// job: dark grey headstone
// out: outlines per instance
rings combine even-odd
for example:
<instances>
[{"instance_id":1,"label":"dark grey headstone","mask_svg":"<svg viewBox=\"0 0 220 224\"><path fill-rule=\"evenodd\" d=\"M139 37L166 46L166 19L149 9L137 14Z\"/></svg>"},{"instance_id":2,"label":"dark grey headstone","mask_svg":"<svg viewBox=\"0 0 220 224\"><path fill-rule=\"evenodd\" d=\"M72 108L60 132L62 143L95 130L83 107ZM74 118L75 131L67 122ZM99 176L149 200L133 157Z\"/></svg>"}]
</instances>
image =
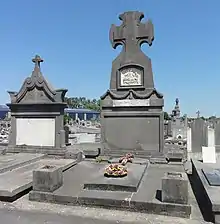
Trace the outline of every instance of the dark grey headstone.
<instances>
[{"instance_id":1,"label":"dark grey headstone","mask_svg":"<svg viewBox=\"0 0 220 224\"><path fill-rule=\"evenodd\" d=\"M150 151L159 152L163 152L164 140L164 135L163 108L164 104L163 95L156 90L154 86L153 76L151 64L151 60L141 50L140 45L145 42L151 45L154 38L154 30L152 22L150 20L143 24L140 20L144 17L143 13L135 11L122 13L119 17L123 24L119 26L112 25L110 32L110 40L114 49L119 45L123 45L122 51L112 64L110 87L107 91L101 98L102 111L101 128L102 139L104 150L110 152L114 150L127 150L127 152L135 152L135 150L141 150L146 153Z\"/></svg>"},{"instance_id":2,"label":"dark grey headstone","mask_svg":"<svg viewBox=\"0 0 220 224\"><path fill-rule=\"evenodd\" d=\"M197 118L191 125L191 132L192 150L193 154L194 152L198 153L202 152L202 146L207 146L208 142L207 126L206 122L202 119L201 118Z\"/></svg>"},{"instance_id":3,"label":"dark grey headstone","mask_svg":"<svg viewBox=\"0 0 220 224\"><path fill-rule=\"evenodd\" d=\"M220 186L220 169L212 169L214 170L206 169L201 170L203 171L203 173L205 176L209 184L209 185L214 186Z\"/></svg>"}]
</instances>

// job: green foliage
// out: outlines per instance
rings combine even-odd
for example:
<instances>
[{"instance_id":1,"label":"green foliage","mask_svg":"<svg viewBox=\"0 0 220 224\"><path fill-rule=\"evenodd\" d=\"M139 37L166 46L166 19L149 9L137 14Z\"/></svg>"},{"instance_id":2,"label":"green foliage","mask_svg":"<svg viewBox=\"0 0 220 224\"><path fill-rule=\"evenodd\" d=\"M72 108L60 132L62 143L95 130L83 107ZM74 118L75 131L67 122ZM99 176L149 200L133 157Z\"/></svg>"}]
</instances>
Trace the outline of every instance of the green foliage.
<instances>
[{"instance_id":1,"label":"green foliage","mask_svg":"<svg viewBox=\"0 0 220 224\"><path fill-rule=\"evenodd\" d=\"M98 99L88 99L85 97L75 97L67 98L66 96L65 101L67 104L69 108L81 108L88 109L96 111L100 111L100 99L96 100Z\"/></svg>"},{"instance_id":2,"label":"green foliage","mask_svg":"<svg viewBox=\"0 0 220 224\"><path fill-rule=\"evenodd\" d=\"M69 122L71 118L68 114L64 114L64 125L69 123Z\"/></svg>"},{"instance_id":3,"label":"green foliage","mask_svg":"<svg viewBox=\"0 0 220 224\"><path fill-rule=\"evenodd\" d=\"M96 157L96 161L97 163L101 163L103 160L101 156L97 156L99 157Z\"/></svg>"},{"instance_id":4,"label":"green foliage","mask_svg":"<svg viewBox=\"0 0 220 224\"><path fill-rule=\"evenodd\" d=\"M164 112L164 120L171 120L171 119L168 113L166 112Z\"/></svg>"}]
</instances>

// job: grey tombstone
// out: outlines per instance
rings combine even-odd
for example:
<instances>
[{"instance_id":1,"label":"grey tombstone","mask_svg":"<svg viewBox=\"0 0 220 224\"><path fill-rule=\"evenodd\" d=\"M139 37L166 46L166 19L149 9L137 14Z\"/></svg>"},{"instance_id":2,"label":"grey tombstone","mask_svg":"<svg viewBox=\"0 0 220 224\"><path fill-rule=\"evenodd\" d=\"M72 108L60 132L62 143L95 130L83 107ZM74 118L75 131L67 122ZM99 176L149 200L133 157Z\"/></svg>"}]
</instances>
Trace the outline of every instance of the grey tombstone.
<instances>
[{"instance_id":1,"label":"grey tombstone","mask_svg":"<svg viewBox=\"0 0 220 224\"><path fill-rule=\"evenodd\" d=\"M214 124L215 136L215 140L216 152L220 152L220 121L218 121Z\"/></svg>"},{"instance_id":2,"label":"grey tombstone","mask_svg":"<svg viewBox=\"0 0 220 224\"><path fill-rule=\"evenodd\" d=\"M168 136L172 136L172 125L171 120L168 120L167 125L167 132Z\"/></svg>"},{"instance_id":3,"label":"grey tombstone","mask_svg":"<svg viewBox=\"0 0 220 224\"><path fill-rule=\"evenodd\" d=\"M201 153L202 151L202 146L208 146L208 128L206 123L203 119L199 118L196 118L191 124L191 141L192 153Z\"/></svg>"},{"instance_id":4,"label":"grey tombstone","mask_svg":"<svg viewBox=\"0 0 220 224\"><path fill-rule=\"evenodd\" d=\"M11 99L11 103L7 104L9 106L11 113L11 130L8 147L8 151L17 152L23 151L32 152L38 152L52 154L62 154L65 149L65 133L63 129L63 123L64 109L68 105L64 102L64 98L67 91L66 89L60 89L56 90L49 84L41 73L40 64L43 60L38 55L32 60L35 64L31 77L26 78L19 92L8 91Z\"/></svg>"},{"instance_id":5,"label":"grey tombstone","mask_svg":"<svg viewBox=\"0 0 220 224\"><path fill-rule=\"evenodd\" d=\"M110 40L114 49L119 45L123 46L122 52L119 55L113 62L111 75L110 88L101 98L101 129L102 141L105 153L112 154L113 151L123 154L122 152L135 152L140 151L147 154L158 153L162 153L164 145L164 123L163 110L164 102L163 95L156 90L154 85L151 61L143 52L139 46L143 43L147 43L151 45L154 38L154 31L152 22L150 20L143 24L141 20L144 16L142 12L133 11L122 13L119 17L123 24L119 26L112 25L110 32Z\"/></svg>"},{"instance_id":6,"label":"grey tombstone","mask_svg":"<svg viewBox=\"0 0 220 224\"><path fill-rule=\"evenodd\" d=\"M70 145L69 140L70 129L68 125L64 125L65 137L65 143L66 145Z\"/></svg>"}]
</instances>

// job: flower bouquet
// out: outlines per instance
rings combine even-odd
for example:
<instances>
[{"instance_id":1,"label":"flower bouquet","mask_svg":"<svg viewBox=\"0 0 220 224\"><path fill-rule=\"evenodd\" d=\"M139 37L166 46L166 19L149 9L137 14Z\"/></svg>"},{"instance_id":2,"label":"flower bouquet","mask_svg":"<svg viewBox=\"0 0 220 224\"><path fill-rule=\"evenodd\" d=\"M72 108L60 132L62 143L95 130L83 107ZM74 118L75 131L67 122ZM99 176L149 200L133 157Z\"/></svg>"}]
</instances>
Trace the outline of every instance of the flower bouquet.
<instances>
[{"instance_id":1,"label":"flower bouquet","mask_svg":"<svg viewBox=\"0 0 220 224\"><path fill-rule=\"evenodd\" d=\"M126 176L128 172L127 168L119 164L111 164L107 167L106 167L105 171L104 176L109 177L122 177Z\"/></svg>"},{"instance_id":2,"label":"flower bouquet","mask_svg":"<svg viewBox=\"0 0 220 224\"><path fill-rule=\"evenodd\" d=\"M121 165L126 165L127 162L131 162L131 164L134 157L134 155L130 153L126 154L123 158L122 156L119 160L119 163L123 164Z\"/></svg>"}]
</instances>

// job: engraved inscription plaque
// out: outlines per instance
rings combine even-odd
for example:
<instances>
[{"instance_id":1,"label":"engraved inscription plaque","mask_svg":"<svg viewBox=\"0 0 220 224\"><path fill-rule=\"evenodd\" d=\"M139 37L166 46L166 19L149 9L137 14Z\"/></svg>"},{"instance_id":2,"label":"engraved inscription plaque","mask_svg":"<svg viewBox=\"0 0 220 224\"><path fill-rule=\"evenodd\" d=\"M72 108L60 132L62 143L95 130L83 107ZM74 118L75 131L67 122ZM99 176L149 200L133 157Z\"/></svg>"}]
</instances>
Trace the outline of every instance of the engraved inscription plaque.
<instances>
[{"instance_id":1,"label":"engraved inscription plaque","mask_svg":"<svg viewBox=\"0 0 220 224\"><path fill-rule=\"evenodd\" d=\"M123 69L120 73L120 86L124 87L129 86L141 86L142 84L142 75L140 71L134 68L130 68L128 69Z\"/></svg>"},{"instance_id":2,"label":"engraved inscription plaque","mask_svg":"<svg viewBox=\"0 0 220 224\"><path fill-rule=\"evenodd\" d=\"M148 99L130 99L132 100L128 99L124 99L126 100L113 100L113 107L128 107L143 106L150 106L150 100Z\"/></svg>"},{"instance_id":3,"label":"engraved inscription plaque","mask_svg":"<svg viewBox=\"0 0 220 224\"><path fill-rule=\"evenodd\" d=\"M210 186L220 186L220 169L212 169L214 170L206 169L202 169L203 172Z\"/></svg>"}]
</instances>

